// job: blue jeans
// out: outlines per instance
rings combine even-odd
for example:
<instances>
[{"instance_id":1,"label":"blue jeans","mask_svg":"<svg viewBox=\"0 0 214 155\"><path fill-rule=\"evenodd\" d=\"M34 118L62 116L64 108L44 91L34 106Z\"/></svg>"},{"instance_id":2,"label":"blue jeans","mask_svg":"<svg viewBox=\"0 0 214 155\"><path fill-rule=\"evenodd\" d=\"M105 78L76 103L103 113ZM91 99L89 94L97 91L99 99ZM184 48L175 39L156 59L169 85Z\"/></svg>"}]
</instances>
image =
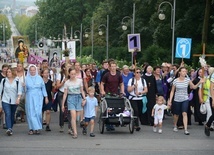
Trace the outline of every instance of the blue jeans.
<instances>
[{"instance_id":1,"label":"blue jeans","mask_svg":"<svg viewBox=\"0 0 214 155\"><path fill-rule=\"evenodd\" d=\"M5 118L6 124L7 129L12 129L14 123L14 119L17 106L18 105L7 104L9 103L2 102L2 106L5 114Z\"/></svg>"}]
</instances>

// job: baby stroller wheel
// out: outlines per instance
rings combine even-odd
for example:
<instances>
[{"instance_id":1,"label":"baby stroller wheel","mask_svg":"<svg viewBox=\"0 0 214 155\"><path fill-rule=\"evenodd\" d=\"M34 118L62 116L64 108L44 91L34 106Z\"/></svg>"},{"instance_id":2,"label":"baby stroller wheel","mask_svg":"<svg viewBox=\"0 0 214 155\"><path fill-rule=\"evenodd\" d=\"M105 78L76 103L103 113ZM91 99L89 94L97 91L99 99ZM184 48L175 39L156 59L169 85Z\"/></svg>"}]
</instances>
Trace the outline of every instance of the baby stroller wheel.
<instances>
[{"instance_id":1,"label":"baby stroller wheel","mask_svg":"<svg viewBox=\"0 0 214 155\"><path fill-rule=\"evenodd\" d=\"M134 120L135 119L131 118L129 126L129 130L132 135L134 131Z\"/></svg>"},{"instance_id":2,"label":"baby stroller wheel","mask_svg":"<svg viewBox=\"0 0 214 155\"><path fill-rule=\"evenodd\" d=\"M104 132L104 120L102 118L102 113L100 114L99 123L99 130L102 135Z\"/></svg>"}]
</instances>

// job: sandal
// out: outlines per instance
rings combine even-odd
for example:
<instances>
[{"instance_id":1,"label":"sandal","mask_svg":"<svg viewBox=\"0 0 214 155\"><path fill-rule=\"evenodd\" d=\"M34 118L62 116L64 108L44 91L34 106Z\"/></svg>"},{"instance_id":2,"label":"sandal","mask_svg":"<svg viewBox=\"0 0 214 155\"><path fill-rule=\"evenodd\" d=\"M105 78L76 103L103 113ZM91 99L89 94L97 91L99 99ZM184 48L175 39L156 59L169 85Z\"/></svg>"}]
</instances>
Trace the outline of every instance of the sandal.
<instances>
[{"instance_id":1,"label":"sandal","mask_svg":"<svg viewBox=\"0 0 214 155\"><path fill-rule=\"evenodd\" d=\"M35 132L34 133L38 135L40 134L40 131L39 130L35 130Z\"/></svg>"},{"instance_id":2,"label":"sandal","mask_svg":"<svg viewBox=\"0 0 214 155\"><path fill-rule=\"evenodd\" d=\"M23 118L22 117L21 122L25 122L25 119Z\"/></svg>"},{"instance_id":3,"label":"sandal","mask_svg":"<svg viewBox=\"0 0 214 155\"><path fill-rule=\"evenodd\" d=\"M33 135L34 134L33 130L29 130L28 135Z\"/></svg>"},{"instance_id":4,"label":"sandal","mask_svg":"<svg viewBox=\"0 0 214 155\"><path fill-rule=\"evenodd\" d=\"M72 138L75 139L77 139L78 135L77 137L77 134L73 134Z\"/></svg>"}]
</instances>

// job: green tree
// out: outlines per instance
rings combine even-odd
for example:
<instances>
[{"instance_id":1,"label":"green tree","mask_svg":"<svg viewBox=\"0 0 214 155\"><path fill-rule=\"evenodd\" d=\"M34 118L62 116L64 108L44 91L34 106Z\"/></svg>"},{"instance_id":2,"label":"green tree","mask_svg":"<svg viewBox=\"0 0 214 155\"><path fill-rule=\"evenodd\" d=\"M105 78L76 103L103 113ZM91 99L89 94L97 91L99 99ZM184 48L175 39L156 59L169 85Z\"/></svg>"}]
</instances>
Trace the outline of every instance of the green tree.
<instances>
[{"instance_id":1,"label":"green tree","mask_svg":"<svg viewBox=\"0 0 214 155\"><path fill-rule=\"evenodd\" d=\"M140 33L141 37L141 43L142 51L138 53L137 60L141 65L145 60L151 63L151 65L155 65L161 61L166 61L170 62L171 58L172 31L170 23L171 17L171 9L169 5L164 5L161 7L167 18L161 22L158 18L158 6L164 0L122 0L118 1L106 0L58 0L47 0L45 1L37 1L36 4L39 8L39 13L34 17L29 19L26 17L17 17L17 23L20 30L23 34L28 34L31 41L35 39L35 25L37 25L38 33L38 38L44 37L48 38L50 37L62 38L65 26L67 33L71 33L71 26L74 32L76 30L80 30L80 24L83 24L83 34L86 28L91 28L91 20L94 19L94 59L100 62L105 59L106 51L106 46L105 33L101 36L98 35L98 29L99 25L104 24L106 25L106 16L109 15L109 58L121 59L130 63L131 55L128 51L127 44L127 34L131 34L131 20L129 19L124 20L128 28L125 32L121 29L123 17L128 16L132 19L133 7L133 3L135 3L135 33ZM214 17L214 9L213 0L192 0L180 1L176 0L176 12L175 37L185 37L192 38L192 54L197 53L201 53L201 41L206 39L207 45L206 53L212 53L213 42L214 36L211 32L214 21L208 17ZM91 38L83 38L83 48L82 55L91 55ZM198 58L193 58L193 60L184 60L189 64L197 64ZM77 43L77 55L79 55L79 43ZM175 62L179 63L181 59L175 59ZM168 2L173 3L173 0L167 0ZM105 28L101 29L105 32Z\"/></svg>"},{"instance_id":2,"label":"green tree","mask_svg":"<svg viewBox=\"0 0 214 155\"><path fill-rule=\"evenodd\" d=\"M6 16L2 14L0 14L0 40L3 41L3 34L4 36L3 32L4 34L3 29L4 27L5 33L5 41L9 39L10 39L11 34L12 34L10 25L8 20Z\"/></svg>"}]
</instances>

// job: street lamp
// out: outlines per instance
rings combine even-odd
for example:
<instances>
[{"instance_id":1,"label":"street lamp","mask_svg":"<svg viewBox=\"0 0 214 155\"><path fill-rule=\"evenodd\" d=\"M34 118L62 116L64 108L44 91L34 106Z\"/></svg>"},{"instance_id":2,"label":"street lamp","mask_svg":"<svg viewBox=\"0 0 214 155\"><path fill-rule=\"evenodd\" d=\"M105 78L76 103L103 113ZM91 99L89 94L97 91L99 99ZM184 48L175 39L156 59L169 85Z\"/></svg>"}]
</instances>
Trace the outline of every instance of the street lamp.
<instances>
[{"instance_id":1,"label":"street lamp","mask_svg":"<svg viewBox=\"0 0 214 155\"><path fill-rule=\"evenodd\" d=\"M37 45L37 21L35 24L35 41L34 45Z\"/></svg>"},{"instance_id":2,"label":"street lamp","mask_svg":"<svg viewBox=\"0 0 214 155\"><path fill-rule=\"evenodd\" d=\"M135 33L134 32L133 28L134 26L133 18L129 17L130 16L125 16L122 20L122 30L125 30L123 31L127 30L127 26L125 22L123 21L126 19L130 19L131 21L131 34Z\"/></svg>"},{"instance_id":3,"label":"street lamp","mask_svg":"<svg viewBox=\"0 0 214 155\"><path fill-rule=\"evenodd\" d=\"M99 33L98 31L99 35L102 35L103 33L101 29L101 27L105 27L106 31L106 59L108 59L108 46L109 32L109 15L107 15L107 21L106 25L103 24L99 25L98 29Z\"/></svg>"},{"instance_id":4,"label":"street lamp","mask_svg":"<svg viewBox=\"0 0 214 155\"><path fill-rule=\"evenodd\" d=\"M90 28L86 28L84 32L85 39L86 38L90 37L89 36L89 34L91 30Z\"/></svg>"},{"instance_id":5,"label":"street lamp","mask_svg":"<svg viewBox=\"0 0 214 155\"><path fill-rule=\"evenodd\" d=\"M3 41L4 47L6 46L5 43L6 45L5 38L5 28L7 28L7 26L3 20L3 24L0 26L3 30Z\"/></svg>"},{"instance_id":6,"label":"street lamp","mask_svg":"<svg viewBox=\"0 0 214 155\"><path fill-rule=\"evenodd\" d=\"M80 59L82 55L82 24L81 24L80 28L80 32L79 30L74 31L74 38L77 39L78 37L77 38L77 33L79 33L80 41Z\"/></svg>"},{"instance_id":7,"label":"street lamp","mask_svg":"<svg viewBox=\"0 0 214 155\"><path fill-rule=\"evenodd\" d=\"M73 38L71 33L66 33L66 41L70 40L74 39ZM67 36L70 35L70 38Z\"/></svg>"},{"instance_id":8,"label":"street lamp","mask_svg":"<svg viewBox=\"0 0 214 155\"><path fill-rule=\"evenodd\" d=\"M134 34L135 22L135 2L133 5L133 11L132 18L129 16L127 16L123 17L122 22L122 28L124 31L127 30L127 26L125 22L123 21L126 19L132 20L131 21L131 34ZM133 57L133 53L132 51L131 61L133 65L133 60L134 62Z\"/></svg>"},{"instance_id":9,"label":"street lamp","mask_svg":"<svg viewBox=\"0 0 214 155\"><path fill-rule=\"evenodd\" d=\"M88 28L85 29L84 34L86 35L84 35L87 39L89 36L89 32L91 36L91 55L93 59L93 20L92 23L92 29Z\"/></svg>"},{"instance_id":10,"label":"street lamp","mask_svg":"<svg viewBox=\"0 0 214 155\"><path fill-rule=\"evenodd\" d=\"M48 47L54 47L55 46L55 42L54 44L56 38L55 37L51 37L50 35L49 39L46 40L46 43Z\"/></svg>"},{"instance_id":11,"label":"street lamp","mask_svg":"<svg viewBox=\"0 0 214 155\"><path fill-rule=\"evenodd\" d=\"M158 12L159 14L158 16L160 20L164 20L165 19L165 15L161 9L160 9L163 4L169 4L171 8L171 21L172 37L172 48L171 55L172 53L171 62L173 65L174 55L174 42L175 36L174 38L175 26L175 12L176 0L173 0L173 6L170 2L166 1L165 1L161 3L160 4L158 8Z\"/></svg>"},{"instance_id":12,"label":"street lamp","mask_svg":"<svg viewBox=\"0 0 214 155\"><path fill-rule=\"evenodd\" d=\"M58 41L62 41L60 37L61 36L63 38L62 34L58 34Z\"/></svg>"}]
</instances>

